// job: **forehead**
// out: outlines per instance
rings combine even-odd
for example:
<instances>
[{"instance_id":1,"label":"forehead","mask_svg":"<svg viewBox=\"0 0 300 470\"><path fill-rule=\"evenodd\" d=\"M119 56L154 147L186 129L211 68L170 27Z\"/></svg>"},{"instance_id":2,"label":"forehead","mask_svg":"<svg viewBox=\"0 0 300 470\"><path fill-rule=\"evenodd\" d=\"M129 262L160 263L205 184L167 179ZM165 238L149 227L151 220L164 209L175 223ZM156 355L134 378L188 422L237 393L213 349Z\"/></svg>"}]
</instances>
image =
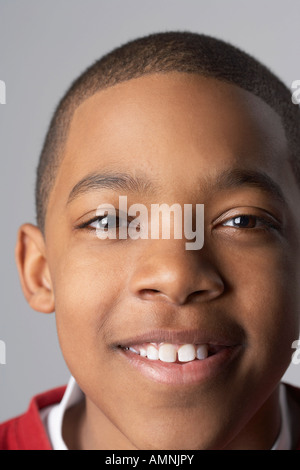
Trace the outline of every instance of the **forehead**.
<instances>
[{"instance_id":1,"label":"forehead","mask_svg":"<svg viewBox=\"0 0 300 470\"><path fill-rule=\"evenodd\" d=\"M151 74L119 84L97 93L82 103L76 110L72 119L63 158L50 199L49 208L58 202L65 203L71 190L77 182L87 174L108 169L114 171L144 172L155 182L157 190L171 193L179 189L190 191L199 183L199 177L207 177L232 167L258 168L280 180L287 163L287 144L281 120L274 110L259 98L237 86L194 74L173 72L164 74Z\"/></svg>"}]
</instances>

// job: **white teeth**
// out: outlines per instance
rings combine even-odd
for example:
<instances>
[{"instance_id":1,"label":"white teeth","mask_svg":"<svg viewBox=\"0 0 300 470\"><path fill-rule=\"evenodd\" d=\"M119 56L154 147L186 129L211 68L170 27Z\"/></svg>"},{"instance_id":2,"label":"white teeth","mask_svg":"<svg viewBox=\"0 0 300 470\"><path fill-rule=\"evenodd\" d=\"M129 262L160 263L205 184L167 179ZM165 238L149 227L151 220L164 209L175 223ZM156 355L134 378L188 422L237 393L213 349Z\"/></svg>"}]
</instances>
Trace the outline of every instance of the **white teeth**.
<instances>
[{"instance_id":1,"label":"white teeth","mask_svg":"<svg viewBox=\"0 0 300 470\"><path fill-rule=\"evenodd\" d=\"M176 362L177 356L177 349L175 345L166 343L160 346L158 351L159 355L159 359L164 362L170 362L168 363Z\"/></svg>"},{"instance_id":2,"label":"white teeth","mask_svg":"<svg viewBox=\"0 0 300 470\"><path fill-rule=\"evenodd\" d=\"M197 350L196 355L197 359L202 360L207 358L208 354L207 345L201 345L197 347Z\"/></svg>"},{"instance_id":3,"label":"white teeth","mask_svg":"<svg viewBox=\"0 0 300 470\"><path fill-rule=\"evenodd\" d=\"M140 347L127 347L126 349L134 353L143 357L146 357L151 360L159 360L163 362L172 363L176 362L178 360L180 362L190 362L196 359L201 360L208 358L208 347L206 344L200 345L186 344L182 345L166 343L156 344L158 343L149 343L148 345L144 345Z\"/></svg>"},{"instance_id":4,"label":"white teeth","mask_svg":"<svg viewBox=\"0 0 300 470\"><path fill-rule=\"evenodd\" d=\"M147 350L144 348L140 348L139 354L143 357L146 357L147 355Z\"/></svg>"},{"instance_id":5,"label":"white teeth","mask_svg":"<svg viewBox=\"0 0 300 470\"><path fill-rule=\"evenodd\" d=\"M181 362L188 362L194 360L196 356L195 346L192 344L185 344L178 349L178 360Z\"/></svg>"},{"instance_id":6,"label":"white teeth","mask_svg":"<svg viewBox=\"0 0 300 470\"><path fill-rule=\"evenodd\" d=\"M147 358L151 360L157 360L159 359L159 355L158 351L155 346L151 345L150 344L147 348Z\"/></svg>"}]
</instances>

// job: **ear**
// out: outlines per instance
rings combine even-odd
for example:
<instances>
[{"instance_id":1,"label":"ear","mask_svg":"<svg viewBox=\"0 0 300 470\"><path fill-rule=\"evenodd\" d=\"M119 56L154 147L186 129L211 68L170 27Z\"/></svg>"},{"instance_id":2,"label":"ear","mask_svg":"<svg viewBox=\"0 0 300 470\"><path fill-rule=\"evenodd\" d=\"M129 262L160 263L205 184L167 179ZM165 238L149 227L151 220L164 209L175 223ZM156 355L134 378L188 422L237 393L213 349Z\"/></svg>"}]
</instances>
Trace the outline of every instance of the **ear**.
<instances>
[{"instance_id":1,"label":"ear","mask_svg":"<svg viewBox=\"0 0 300 470\"><path fill-rule=\"evenodd\" d=\"M27 223L19 227L15 252L15 257L21 284L24 295L27 301L32 308L40 312L47 313L53 312L55 308L53 288L46 256L46 251L44 238L39 228L31 224Z\"/></svg>"}]
</instances>

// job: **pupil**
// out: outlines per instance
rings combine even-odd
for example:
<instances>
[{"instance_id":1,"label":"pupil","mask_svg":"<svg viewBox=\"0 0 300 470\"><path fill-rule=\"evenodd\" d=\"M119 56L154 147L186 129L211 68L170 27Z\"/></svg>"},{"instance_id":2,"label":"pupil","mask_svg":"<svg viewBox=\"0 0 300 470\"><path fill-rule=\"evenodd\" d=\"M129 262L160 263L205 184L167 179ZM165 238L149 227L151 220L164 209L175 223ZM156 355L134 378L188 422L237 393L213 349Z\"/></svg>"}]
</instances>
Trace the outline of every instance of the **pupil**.
<instances>
[{"instance_id":1,"label":"pupil","mask_svg":"<svg viewBox=\"0 0 300 470\"><path fill-rule=\"evenodd\" d=\"M108 215L106 216L100 220L100 225L101 229L109 230L108 229L116 228L119 226L119 222L117 222L118 217L116 217L113 215Z\"/></svg>"},{"instance_id":2,"label":"pupil","mask_svg":"<svg viewBox=\"0 0 300 470\"><path fill-rule=\"evenodd\" d=\"M235 219L235 225L238 225L240 227L247 227L249 225L250 221L250 220L249 216L240 216Z\"/></svg>"},{"instance_id":3,"label":"pupil","mask_svg":"<svg viewBox=\"0 0 300 470\"><path fill-rule=\"evenodd\" d=\"M112 226L113 225L113 221L112 219L114 218L107 216L100 220L101 229L102 228L107 228Z\"/></svg>"},{"instance_id":4,"label":"pupil","mask_svg":"<svg viewBox=\"0 0 300 470\"><path fill-rule=\"evenodd\" d=\"M108 222L107 221L107 217L104 218L100 220L100 226L101 224L103 229L107 224Z\"/></svg>"}]
</instances>

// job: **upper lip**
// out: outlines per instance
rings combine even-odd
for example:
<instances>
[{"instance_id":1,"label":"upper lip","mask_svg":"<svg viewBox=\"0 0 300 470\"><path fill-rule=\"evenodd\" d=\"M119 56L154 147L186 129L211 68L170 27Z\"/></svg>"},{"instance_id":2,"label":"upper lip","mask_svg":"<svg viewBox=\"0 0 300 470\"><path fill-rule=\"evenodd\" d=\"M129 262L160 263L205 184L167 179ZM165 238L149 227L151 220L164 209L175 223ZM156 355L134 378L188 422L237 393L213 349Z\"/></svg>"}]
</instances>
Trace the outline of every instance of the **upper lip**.
<instances>
[{"instance_id":1,"label":"upper lip","mask_svg":"<svg viewBox=\"0 0 300 470\"><path fill-rule=\"evenodd\" d=\"M198 329L200 328L186 330L164 329L157 329L138 334L121 340L117 344L117 346L124 348L144 343L162 343L185 344L209 344L227 347L239 345L244 342L244 336L240 328L232 328L225 331L223 329L219 328L211 330L205 329Z\"/></svg>"}]
</instances>

